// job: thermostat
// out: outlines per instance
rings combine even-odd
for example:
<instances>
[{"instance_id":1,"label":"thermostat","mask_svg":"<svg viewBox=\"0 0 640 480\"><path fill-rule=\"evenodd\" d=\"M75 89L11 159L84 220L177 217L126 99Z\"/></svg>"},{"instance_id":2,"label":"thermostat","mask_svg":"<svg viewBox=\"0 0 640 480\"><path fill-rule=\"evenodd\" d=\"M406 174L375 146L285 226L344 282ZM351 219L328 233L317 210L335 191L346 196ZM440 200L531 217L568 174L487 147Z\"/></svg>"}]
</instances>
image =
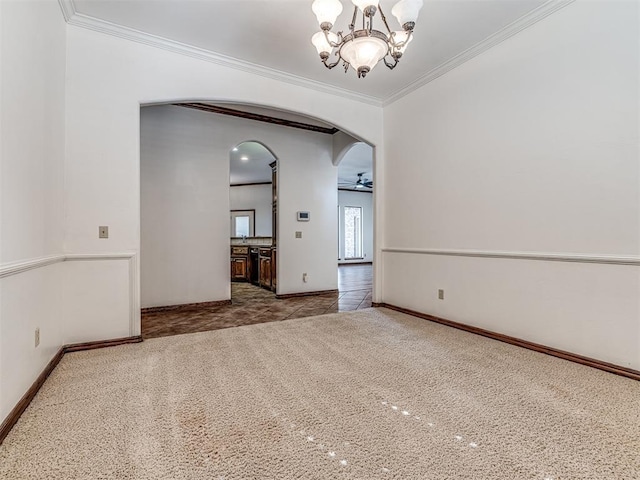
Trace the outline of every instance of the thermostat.
<instances>
[{"instance_id":1,"label":"thermostat","mask_svg":"<svg viewBox=\"0 0 640 480\"><path fill-rule=\"evenodd\" d=\"M306 211L298 211L297 214L297 221L309 221L310 219L310 212Z\"/></svg>"}]
</instances>

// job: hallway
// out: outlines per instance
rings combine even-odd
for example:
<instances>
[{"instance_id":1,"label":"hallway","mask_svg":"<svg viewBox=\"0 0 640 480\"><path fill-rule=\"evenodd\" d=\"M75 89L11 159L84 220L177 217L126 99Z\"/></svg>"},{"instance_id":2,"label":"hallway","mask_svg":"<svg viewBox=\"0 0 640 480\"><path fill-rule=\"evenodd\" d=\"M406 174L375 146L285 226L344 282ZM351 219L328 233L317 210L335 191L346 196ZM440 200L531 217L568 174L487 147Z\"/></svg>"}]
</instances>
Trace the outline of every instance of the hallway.
<instances>
[{"instance_id":1,"label":"hallway","mask_svg":"<svg viewBox=\"0 0 640 480\"><path fill-rule=\"evenodd\" d=\"M372 297L372 264L364 265L341 265L338 269L338 280L339 292L313 296L276 299L273 293L248 283L232 283L232 304L210 307L196 307L187 309L142 313L142 338L150 338L213 330L238 326L300 318L338 312L356 310L371 307Z\"/></svg>"}]
</instances>

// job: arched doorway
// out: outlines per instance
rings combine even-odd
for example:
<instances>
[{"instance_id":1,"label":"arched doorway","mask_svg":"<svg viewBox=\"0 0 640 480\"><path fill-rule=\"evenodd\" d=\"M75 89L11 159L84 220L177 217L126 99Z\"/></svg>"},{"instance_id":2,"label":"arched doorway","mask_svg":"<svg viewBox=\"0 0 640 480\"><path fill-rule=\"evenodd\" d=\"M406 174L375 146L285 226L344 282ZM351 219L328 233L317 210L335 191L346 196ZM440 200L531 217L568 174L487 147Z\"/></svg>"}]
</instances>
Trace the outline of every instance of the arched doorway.
<instances>
[{"instance_id":1,"label":"arched doorway","mask_svg":"<svg viewBox=\"0 0 640 480\"><path fill-rule=\"evenodd\" d=\"M147 312L157 310L158 317L175 308L175 324L166 326L166 332L173 334L252 323L323 314L358 306L349 301L337 301L338 291L335 286L338 254L336 239L337 169L332 161L336 152L336 138L347 134L327 130L306 132L278 122L256 123L253 118L237 118L184 104L144 107L141 111L141 238L142 306ZM278 265L277 288L284 287L271 306L248 306L233 318L223 317L220 304L230 303L232 286L230 275L230 237L248 246L250 237L268 237L267 233L256 228L256 215L230 224L230 210L253 209L230 204L231 189L258 182L254 179L231 179L232 153L241 165L257 154L250 148L266 150L269 161L275 158L278 151L278 182L282 192L281 221L283 254L271 258L271 267ZM247 257L243 274L247 275L251 259ZM311 212L306 223L297 215ZM189 307L189 319L179 311ZM298 298L312 296L316 298L307 302ZM272 292L262 288L261 293L273 296ZM271 240L278 237L273 228ZM157 292L163 296L150 297ZM184 208L184 199L190 203Z\"/></svg>"},{"instance_id":2,"label":"arched doorway","mask_svg":"<svg viewBox=\"0 0 640 480\"><path fill-rule=\"evenodd\" d=\"M235 145L229 153L230 214L231 250L230 264L231 294L232 302L240 303L249 298L266 294L259 289L266 290L275 294L277 287L277 159L271 149L263 143L255 140L248 140Z\"/></svg>"}]
</instances>

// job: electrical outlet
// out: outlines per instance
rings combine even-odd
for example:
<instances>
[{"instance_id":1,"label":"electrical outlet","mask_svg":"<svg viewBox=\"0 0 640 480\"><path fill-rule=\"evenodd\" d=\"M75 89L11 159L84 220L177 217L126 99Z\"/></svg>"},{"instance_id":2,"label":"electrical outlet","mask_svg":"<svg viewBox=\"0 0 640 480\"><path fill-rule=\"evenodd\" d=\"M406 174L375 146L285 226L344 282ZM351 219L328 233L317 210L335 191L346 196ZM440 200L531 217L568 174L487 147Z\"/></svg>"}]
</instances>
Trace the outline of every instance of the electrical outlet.
<instances>
[{"instance_id":1,"label":"electrical outlet","mask_svg":"<svg viewBox=\"0 0 640 480\"><path fill-rule=\"evenodd\" d=\"M109 227L107 226L99 226L99 238L104 239L105 239L109 237Z\"/></svg>"},{"instance_id":2,"label":"electrical outlet","mask_svg":"<svg viewBox=\"0 0 640 480\"><path fill-rule=\"evenodd\" d=\"M36 348L39 346L40 342L40 330L38 326L35 330L35 346Z\"/></svg>"},{"instance_id":3,"label":"electrical outlet","mask_svg":"<svg viewBox=\"0 0 640 480\"><path fill-rule=\"evenodd\" d=\"M444 298L444 291L443 289L439 289L438 292L438 298L441 300L445 299Z\"/></svg>"},{"instance_id":4,"label":"electrical outlet","mask_svg":"<svg viewBox=\"0 0 640 480\"><path fill-rule=\"evenodd\" d=\"M307 283L308 279L307 273L303 273L302 275L302 279L304 283Z\"/></svg>"}]
</instances>

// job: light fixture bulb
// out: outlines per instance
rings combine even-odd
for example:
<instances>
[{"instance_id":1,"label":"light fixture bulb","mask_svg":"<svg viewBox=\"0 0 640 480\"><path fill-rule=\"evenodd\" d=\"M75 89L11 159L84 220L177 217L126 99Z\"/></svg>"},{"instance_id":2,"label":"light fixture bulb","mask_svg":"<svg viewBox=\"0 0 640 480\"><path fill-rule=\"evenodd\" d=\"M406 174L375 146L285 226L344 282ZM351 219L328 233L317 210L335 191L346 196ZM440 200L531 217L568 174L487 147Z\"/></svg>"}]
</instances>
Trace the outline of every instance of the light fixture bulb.
<instances>
[{"instance_id":1,"label":"light fixture bulb","mask_svg":"<svg viewBox=\"0 0 640 480\"><path fill-rule=\"evenodd\" d=\"M360 36L344 44L340 52L341 57L345 59L358 73L358 77L363 77L372 70L375 66L388 52L388 45L386 41L374 36Z\"/></svg>"},{"instance_id":2,"label":"light fixture bulb","mask_svg":"<svg viewBox=\"0 0 640 480\"><path fill-rule=\"evenodd\" d=\"M321 32L317 32L313 35L311 40L316 49L319 54L325 53L330 54L333 50L333 48L327 40L324 31L319 31ZM327 32L327 35L332 42L338 42L338 36L332 32Z\"/></svg>"},{"instance_id":3,"label":"light fixture bulb","mask_svg":"<svg viewBox=\"0 0 640 480\"><path fill-rule=\"evenodd\" d=\"M352 0L352 3L356 6L364 13L368 6L369 7L373 7L376 9L378 8L379 2L374 0Z\"/></svg>"},{"instance_id":4,"label":"light fixture bulb","mask_svg":"<svg viewBox=\"0 0 640 480\"><path fill-rule=\"evenodd\" d=\"M237 152L238 150L237 146L236 148L235 146L232 150L233 152Z\"/></svg>"},{"instance_id":5,"label":"light fixture bulb","mask_svg":"<svg viewBox=\"0 0 640 480\"><path fill-rule=\"evenodd\" d=\"M401 0L395 4L391 11L405 31L406 29L412 30L418 17L419 12L423 5L423 0Z\"/></svg>"},{"instance_id":6,"label":"light fixture bulb","mask_svg":"<svg viewBox=\"0 0 640 480\"><path fill-rule=\"evenodd\" d=\"M338 0L315 0L312 5L312 10L316 17L319 24L322 28L330 29L343 9L342 3Z\"/></svg>"}]
</instances>

